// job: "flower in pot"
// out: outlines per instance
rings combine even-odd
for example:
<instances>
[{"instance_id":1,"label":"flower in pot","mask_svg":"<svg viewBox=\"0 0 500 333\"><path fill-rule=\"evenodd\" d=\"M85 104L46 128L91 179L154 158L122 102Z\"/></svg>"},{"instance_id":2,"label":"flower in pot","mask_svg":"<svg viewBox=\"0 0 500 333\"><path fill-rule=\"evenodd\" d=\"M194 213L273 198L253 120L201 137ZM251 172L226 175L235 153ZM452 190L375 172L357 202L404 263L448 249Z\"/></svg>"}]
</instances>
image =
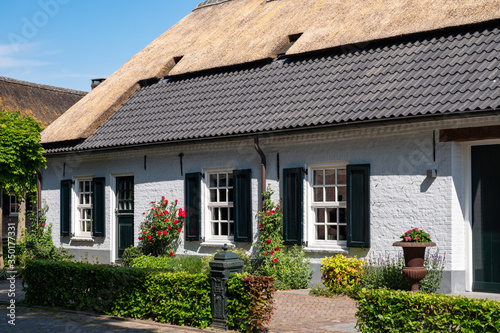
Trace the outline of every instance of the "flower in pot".
<instances>
[{"instance_id":1,"label":"flower in pot","mask_svg":"<svg viewBox=\"0 0 500 333\"><path fill-rule=\"evenodd\" d=\"M393 246L399 246L403 247L406 268L403 269L403 274L408 281L412 284L411 291L418 291L418 283L426 276L427 272L426 268L423 266L424 262L425 250L428 246L429 248L437 245L431 241L430 234L417 228L412 228L399 237L403 240L393 244Z\"/></svg>"}]
</instances>

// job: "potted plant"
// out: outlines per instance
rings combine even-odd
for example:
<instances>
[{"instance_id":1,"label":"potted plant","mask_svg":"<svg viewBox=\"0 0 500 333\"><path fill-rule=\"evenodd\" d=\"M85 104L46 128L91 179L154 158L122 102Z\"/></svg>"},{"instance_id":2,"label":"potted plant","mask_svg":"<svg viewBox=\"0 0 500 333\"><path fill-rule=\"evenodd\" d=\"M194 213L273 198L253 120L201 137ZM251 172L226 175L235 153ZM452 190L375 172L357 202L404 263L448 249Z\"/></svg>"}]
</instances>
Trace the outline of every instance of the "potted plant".
<instances>
[{"instance_id":1,"label":"potted plant","mask_svg":"<svg viewBox=\"0 0 500 333\"><path fill-rule=\"evenodd\" d=\"M419 291L418 284L426 275L427 271L423 264L424 264L425 250L428 247L433 247L437 245L433 242L432 242L429 234L423 230L419 230L418 228L413 228L404 233L400 238L403 240L393 243L393 246L399 246L403 248L404 257L406 266L403 270L403 275L411 284L411 291L414 292Z\"/></svg>"}]
</instances>

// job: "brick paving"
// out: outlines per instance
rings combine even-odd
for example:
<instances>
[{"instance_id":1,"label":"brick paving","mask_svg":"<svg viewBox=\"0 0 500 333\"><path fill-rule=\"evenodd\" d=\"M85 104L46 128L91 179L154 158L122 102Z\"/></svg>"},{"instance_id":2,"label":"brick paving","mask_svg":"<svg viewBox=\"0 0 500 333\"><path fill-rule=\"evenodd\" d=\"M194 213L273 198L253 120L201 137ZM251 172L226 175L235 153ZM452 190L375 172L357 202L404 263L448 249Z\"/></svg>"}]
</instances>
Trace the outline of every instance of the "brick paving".
<instances>
[{"instance_id":1,"label":"brick paving","mask_svg":"<svg viewBox=\"0 0 500 333\"><path fill-rule=\"evenodd\" d=\"M0 332L35 332L39 333L52 332L78 333L117 332L169 332L176 333L215 332L209 329L201 330L164 324L141 320L126 319L92 313L63 310L44 307L33 307L23 306L19 303L25 298L20 281L16 283L16 326L8 324L7 310L9 285L8 281L0 281L0 328ZM334 298L316 297L308 294L308 290L296 290L276 292L273 318L268 327L270 333L309 333L358 332L354 329L355 321L356 304L354 300L342 297Z\"/></svg>"}]
</instances>

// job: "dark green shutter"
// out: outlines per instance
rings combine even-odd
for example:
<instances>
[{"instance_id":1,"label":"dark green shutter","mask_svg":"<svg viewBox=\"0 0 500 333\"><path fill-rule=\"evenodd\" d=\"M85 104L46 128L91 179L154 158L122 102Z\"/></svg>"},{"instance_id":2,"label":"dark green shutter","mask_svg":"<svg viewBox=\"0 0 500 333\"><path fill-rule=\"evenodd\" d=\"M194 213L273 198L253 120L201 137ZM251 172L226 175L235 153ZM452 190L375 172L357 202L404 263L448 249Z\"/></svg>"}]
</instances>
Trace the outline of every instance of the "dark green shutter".
<instances>
[{"instance_id":1,"label":"dark green shutter","mask_svg":"<svg viewBox=\"0 0 500 333\"><path fill-rule=\"evenodd\" d=\"M185 234L186 232L186 241L200 241L201 208L201 173L197 172L195 173L187 173L185 176L185 193L186 227Z\"/></svg>"},{"instance_id":2,"label":"dark green shutter","mask_svg":"<svg viewBox=\"0 0 500 333\"><path fill-rule=\"evenodd\" d=\"M60 199L60 216L61 232L61 236L70 236L71 232L71 212L72 184L72 180L61 180Z\"/></svg>"},{"instance_id":3,"label":"dark green shutter","mask_svg":"<svg viewBox=\"0 0 500 333\"><path fill-rule=\"evenodd\" d=\"M92 202L92 235L96 237L105 237L105 178L94 178L92 184L93 189Z\"/></svg>"},{"instance_id":4,"label":"dark green shutter","mask_svg":"<svg viewBox=\"0 0 500 333\"><path fill-rule=\"evenodd\" d=\"M347 243L348 247L366 248L370 248L370 186L369 182L370 176L370 165L367 164L363 165L347 165L347 231L348 235Z\"/></svg>"},{"instance_id":5,"label":"dark green shutter","mask_svg":"<svg viewBox=\"0 0 500 333\"><path fill-rule=\"evenodd\" d=\"M283 170L283 211L284 243L288 245L294 245L292 244L302 245L303 241L302 239L303 231L303 168L291 168Z\"/></svg>"},{"instance_id":6,"label":"dark green shutter","mask_svg":"<svg viewBox=\"0 0 500 333\"><path fill-rule=\"evenodd\" d=\"M235 235L235 242L252 242L252 222L251 199L251 169L246 169L244 170L233 170L234 192L234 213Z\"/></svg>"}]
</instances>

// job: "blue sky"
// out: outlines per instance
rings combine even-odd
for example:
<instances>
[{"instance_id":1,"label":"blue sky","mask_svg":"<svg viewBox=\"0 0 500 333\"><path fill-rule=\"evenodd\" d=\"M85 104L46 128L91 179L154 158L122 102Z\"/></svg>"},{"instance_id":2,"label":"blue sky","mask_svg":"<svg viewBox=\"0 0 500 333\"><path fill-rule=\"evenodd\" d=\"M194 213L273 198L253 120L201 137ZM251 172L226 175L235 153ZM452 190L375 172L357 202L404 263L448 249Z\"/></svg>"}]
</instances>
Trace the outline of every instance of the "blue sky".
<instances>
[{"instance_id":1,"label":"blue sky","mask_svg":"<svg viewBox=\"0 0 500 333\"><path fill-rule=\"evenodd\" d=\"M123 64L152 41L193 10L201 0L133 0L0 0L0 76L66 88L86 91L90 91L90 79L95 78L108 77Z\"/></svg>"}]
</instances>

